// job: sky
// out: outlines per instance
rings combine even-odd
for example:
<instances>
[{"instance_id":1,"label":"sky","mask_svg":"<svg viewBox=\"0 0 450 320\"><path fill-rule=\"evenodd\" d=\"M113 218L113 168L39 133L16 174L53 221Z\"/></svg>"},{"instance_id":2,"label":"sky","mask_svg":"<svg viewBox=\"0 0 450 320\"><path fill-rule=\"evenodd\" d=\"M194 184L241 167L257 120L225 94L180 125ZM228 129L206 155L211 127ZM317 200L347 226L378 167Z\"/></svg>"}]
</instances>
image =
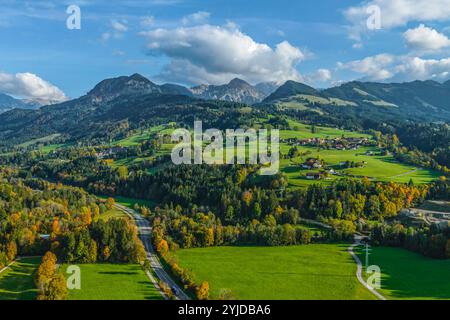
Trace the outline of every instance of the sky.
<instances>
[{"instance_id":1,"label":"sky","mask_svg":"<svg viewBox=\"0 0 450 320\"><path fill-rule=\"evenodd\" d=\"M224 84L237 77L254 84L261 82L276 82L280 84L288 80L297 80L321 89L354 80L385 82L400 82L432 79L440 82L450 79L450 0L319 0L309 1L275 0L96 0L36 0L32 1L0 0L0 92L21 98L40 99L57 102L83 95L103 79L136 73L140 73L156 83L175 83L190 86L201 84ZM69 6L78 6L81 15L74 16L74 11L67 12ZM68 28L68 19L71 26L80 20L80 29Z\"/></svg>"}]
</instances>

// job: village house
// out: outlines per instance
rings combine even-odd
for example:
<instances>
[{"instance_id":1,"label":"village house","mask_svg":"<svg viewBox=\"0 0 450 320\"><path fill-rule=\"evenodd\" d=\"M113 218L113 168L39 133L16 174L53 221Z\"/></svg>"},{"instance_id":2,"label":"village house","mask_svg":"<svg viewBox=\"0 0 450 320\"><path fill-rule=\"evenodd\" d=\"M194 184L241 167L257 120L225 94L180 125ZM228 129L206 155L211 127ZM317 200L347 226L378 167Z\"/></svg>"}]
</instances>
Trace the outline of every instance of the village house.
<instances>
[{"instance_id":1,"label":"village house","mask_svg":"<svg viewBox=\"0 0 450 320\"><path fill-rule=\"evenodd\" d=\"M324 175L321 173L315 173L311 172L306 174L306 178L309 180L319 180L323 179Z\"/></svg>"},{"instance_id":2,"label":"village house","mask_svg":"<svg viewBox=\"0 0 450 320\"><path fill-rule=\"evenodd\" d=\"M323 163L318 159L314 158L309 158L303 163L302 168L311 170L312 169L319 169L323 167Z\"/></svg>"},{"instance_id":3,"label":"village house","mask_svg":"<svg viewBox=\"0 0 450 320\"><path fill-rule=\"evenodd\" d=\"M101 159L105 159L114 157L115 155L124 154L126 153L128 149L124 147L116 146L115 147L111 147L107 149L97 152L97 158Z\"/></svg>"}]
</instances>

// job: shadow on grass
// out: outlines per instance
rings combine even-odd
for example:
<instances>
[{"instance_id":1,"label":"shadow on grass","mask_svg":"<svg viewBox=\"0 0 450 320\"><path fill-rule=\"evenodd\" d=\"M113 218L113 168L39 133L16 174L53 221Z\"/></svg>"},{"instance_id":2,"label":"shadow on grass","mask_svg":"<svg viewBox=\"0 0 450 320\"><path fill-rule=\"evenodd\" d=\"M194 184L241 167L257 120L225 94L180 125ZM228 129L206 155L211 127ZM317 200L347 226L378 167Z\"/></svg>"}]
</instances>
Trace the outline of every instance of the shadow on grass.
<instances>
[{"instance_id":1,"label":"shadow on grass","mask_svg":"<svg viewBox=\"0 0 450 320\"><path fill-rule=\"evenodd\" d=\"M0 300L32 300L36 299L37 291L34 281L34 274L41 258L31 258L29 259L24 259L14 264L0 276Z\"/></svg>"},{"instance_id":2,"label":"shadow on grass","mask_svg":"<svg viewBox=\"0 0 450 320\"><path fill-rule=\"evenodd\" d=\"M100 273L98 274L113 275L135 275L140 274L137 272L129 272L119 271L121 272L117 271L101 271L97 273Z\"/></svg>"},{"instance_id":3,"label":"shadow on grass","mask_svg":"<svg viewBox=\"0 0 450 320\"><path fill-rule=\"evenodd\" d=\"M450 299L450 260L440 260L432 259L404 249L398 248L377 247L373 249L373 255L369 264L379 266L382 273L381 287L383 292L388 298L395 299L417 299L446 300Z\"/></svg>"}]
</instances>

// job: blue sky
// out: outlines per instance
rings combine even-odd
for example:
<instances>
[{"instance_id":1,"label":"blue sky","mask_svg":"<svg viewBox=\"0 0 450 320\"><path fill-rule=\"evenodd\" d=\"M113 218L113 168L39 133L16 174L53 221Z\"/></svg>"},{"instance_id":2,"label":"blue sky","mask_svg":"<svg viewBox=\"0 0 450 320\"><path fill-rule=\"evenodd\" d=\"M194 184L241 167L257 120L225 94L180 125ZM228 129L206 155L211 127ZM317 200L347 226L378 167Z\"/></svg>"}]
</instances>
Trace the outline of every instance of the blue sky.
<instances>
[{"instance_id":1,"label":"blue sky","mask_svg":"<svg viewBox=\"0 0 450 320\"><path fill-rule=\"evenodd\" d=\"M102 79L139 72L157 83L172 82L188 85L204 83L224 83L237 76L252 83L267 81L283 82L291 78L318 87L328 87L352 80L379 81L393 82L432 79L443 81L450 78L450 0L376 0L368 1L352 0L278 1L266 0L147 0L113 1L109 0L27 1L0 0L0 92L22 97L58 100L82 95ZM70 30L66 28L67 8L72 3L81 8L81 30ZM380 24L374 29L367 26L367 20ZM370 9L374 6L379 9L380 17Z\"/></svg>"}]
</instances>

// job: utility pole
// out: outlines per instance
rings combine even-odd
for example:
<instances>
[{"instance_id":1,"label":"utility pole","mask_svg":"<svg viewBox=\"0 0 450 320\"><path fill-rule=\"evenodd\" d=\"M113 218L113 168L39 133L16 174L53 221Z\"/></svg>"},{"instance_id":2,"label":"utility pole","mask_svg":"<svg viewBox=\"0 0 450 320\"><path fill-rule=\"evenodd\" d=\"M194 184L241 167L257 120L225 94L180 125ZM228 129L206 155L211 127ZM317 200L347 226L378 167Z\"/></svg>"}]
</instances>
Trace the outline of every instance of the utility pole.
<instances>
[{"instance_id":1,"label":"utility pole","mask_svg":"<svg viewBox=\"0 0 450 320\"><path fill-rule=\"evenodd\" d=\"M369 245L370 244L366 243L366 270L368 269L369 265Z\"/></svg>"}]
</instances>

